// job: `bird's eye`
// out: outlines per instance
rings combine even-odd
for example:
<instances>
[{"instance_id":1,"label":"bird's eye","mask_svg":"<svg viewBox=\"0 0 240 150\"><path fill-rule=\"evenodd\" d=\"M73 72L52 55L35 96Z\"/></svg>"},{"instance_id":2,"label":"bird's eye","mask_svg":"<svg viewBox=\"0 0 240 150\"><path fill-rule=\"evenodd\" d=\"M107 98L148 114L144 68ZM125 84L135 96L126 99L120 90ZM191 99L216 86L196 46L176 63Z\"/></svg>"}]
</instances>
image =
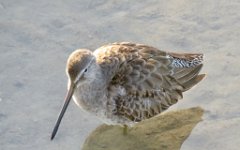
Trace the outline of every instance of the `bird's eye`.
<instances>
[{"instance_id":1,"label":"bird's eye","mask_svg":"<svg viewBox=\"0 0 240 150\"><path fill-rule=\"evenodd\" d=\"M86 73L88 71L87 67L84 71Z\"/></svg>"}]
</instances>

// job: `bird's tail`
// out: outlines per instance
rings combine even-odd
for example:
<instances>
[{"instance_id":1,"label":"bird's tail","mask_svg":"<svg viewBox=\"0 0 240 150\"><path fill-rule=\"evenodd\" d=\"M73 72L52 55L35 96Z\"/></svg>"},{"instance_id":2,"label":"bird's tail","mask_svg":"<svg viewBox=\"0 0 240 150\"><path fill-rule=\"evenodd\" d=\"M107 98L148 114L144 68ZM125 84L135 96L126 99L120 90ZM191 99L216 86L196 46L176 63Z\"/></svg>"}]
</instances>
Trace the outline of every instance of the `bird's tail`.
<instances>
[{"instance_id":1,"label":"bird's tail","mask_svg":"<svg viewBox=\"0 0 240 150\"><path fill-rule=\"evenodd\" d=\"M184 53L178 54L180 53L169 53L169 56L173 58L173 60L172 65L177 68L185 68L194 67L199 65L202 64L203 58L203 54L196 54Z\"/></svg>"},{"instance_id":2,"label":"bird's tail","mask_svg":"<svg viewBox=\"0 0 240 150\"><path fill-rule=\"evenodd\" d=\"M205 74L200 74L199 76L199 73L202 68L203 64L202 65L203 58L203 54L191 54L187 53L183 54L173 53L169 53L170 57L174 58L173 59L173 63L172 64L175 69L173 77L184 87L184 91L186 91L188 90L201 81L205 76Z\"/></svg>"}]
</instances>

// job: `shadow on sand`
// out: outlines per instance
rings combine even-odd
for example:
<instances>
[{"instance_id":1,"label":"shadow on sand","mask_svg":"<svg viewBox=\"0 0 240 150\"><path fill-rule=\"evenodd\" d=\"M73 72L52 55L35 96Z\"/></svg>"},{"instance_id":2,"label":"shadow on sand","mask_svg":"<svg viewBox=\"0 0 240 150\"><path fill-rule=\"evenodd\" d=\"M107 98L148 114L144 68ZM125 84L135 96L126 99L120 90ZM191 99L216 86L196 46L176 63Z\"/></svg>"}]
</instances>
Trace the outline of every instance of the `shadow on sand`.
<instances>
[{"instance_id":1,"label":"shadow on sand","mask_svg":"<svg viewBox=\"0 0 240 150\"><path fill-rule=\"evenodd\" d=\"M85 150L105 150L103 149L112 150L172 150L179 150L182 144L185 140L190 134L192 130L196 125L196 124L202 120L201 118L204 112L202 108L198 107L191 108L172 112L166 113L153 118L142 122L137 124L133 127L128 129L127 135L123 135L123 128L119 126L114 126L102 125L93 131L85 141L82 149Z\"/></svg>"}]
</instances>

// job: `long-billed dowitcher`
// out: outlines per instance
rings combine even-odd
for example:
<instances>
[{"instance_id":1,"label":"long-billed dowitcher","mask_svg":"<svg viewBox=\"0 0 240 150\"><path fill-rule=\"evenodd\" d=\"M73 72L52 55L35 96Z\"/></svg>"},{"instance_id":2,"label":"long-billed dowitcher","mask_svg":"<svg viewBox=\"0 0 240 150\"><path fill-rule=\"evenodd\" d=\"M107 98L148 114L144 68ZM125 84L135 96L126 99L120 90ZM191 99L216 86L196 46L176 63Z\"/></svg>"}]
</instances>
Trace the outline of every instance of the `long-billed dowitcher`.
<instances>
[{"instance_id":1,"label":"long-billed dowitcher","mask_svg":"<svg viewBox=\"0 0 240 150\"><path fill-rule=\"evenodd\" d=\"M92 52L86 49L80 49L73 52L69 57L67 62L66 71L68 78L68 91L63 108L60 113L52 134L51 139L53 139L57 131L62 118L72 97L76 104L84 110L98 117L106 123L109 124L130 125L152 117L162 112L182 98L182 93L188 90L199 82L204 78L205 74L198 75L202 67L203 54L178 53L166 52L147 45L125 42L120 43L115 43L103 46Z\"/></svg>"}]
</instances>

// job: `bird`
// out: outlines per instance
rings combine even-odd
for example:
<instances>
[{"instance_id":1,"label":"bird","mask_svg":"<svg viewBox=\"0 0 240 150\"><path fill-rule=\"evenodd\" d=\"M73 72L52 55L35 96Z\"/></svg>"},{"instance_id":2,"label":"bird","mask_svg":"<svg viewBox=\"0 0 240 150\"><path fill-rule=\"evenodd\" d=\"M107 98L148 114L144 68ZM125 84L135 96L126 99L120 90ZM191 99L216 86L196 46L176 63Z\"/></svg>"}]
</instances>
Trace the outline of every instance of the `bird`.
<instances>
[{"instance_id":1,"label":"bird","mask_svg":"<svg viewBox=\"0 0 240 150\"><path fill-rule=\"evenodd\" d=\"M203 66L203 53L185 53L167 52L151 46L129 42L115 42L103 46L93 51L86 49L78 49L71 53L67 61L66 72L68 79L68 92L51 136L51 140L55 137L61 121L68 106L72 98L77 105L83 110L91 114L96 116L106 124L124 126L124 132L126 128L144 120L154 117L167 109L172 105L176 103L184 97L182 93L190 89L202 80L206 74L199 74L199 73Z\"/></svg>"}]
</instances>

